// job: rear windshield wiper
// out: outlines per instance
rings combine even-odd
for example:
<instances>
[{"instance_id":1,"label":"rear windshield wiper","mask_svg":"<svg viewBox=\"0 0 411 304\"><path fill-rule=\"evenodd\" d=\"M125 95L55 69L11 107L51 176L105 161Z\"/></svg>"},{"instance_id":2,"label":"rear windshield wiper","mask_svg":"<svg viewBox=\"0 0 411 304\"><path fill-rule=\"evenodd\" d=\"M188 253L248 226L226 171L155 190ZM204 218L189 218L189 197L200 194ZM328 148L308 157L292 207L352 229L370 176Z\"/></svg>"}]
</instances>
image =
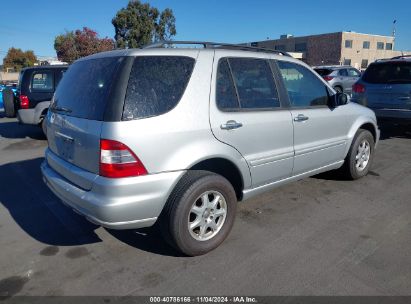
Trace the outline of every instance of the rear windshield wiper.
<instances>
[{"instance_id":1,"label":"rear windshield wiper","mask_svg":"<svg viewBox=\"0 0 411 304\"><path fill-rule=\"evenodd\" d=\"M71 113L72 111L71 109L63 107L62 107L57 106L53 107L53 110L61 112Z\"/></svg>"}]
</instances>

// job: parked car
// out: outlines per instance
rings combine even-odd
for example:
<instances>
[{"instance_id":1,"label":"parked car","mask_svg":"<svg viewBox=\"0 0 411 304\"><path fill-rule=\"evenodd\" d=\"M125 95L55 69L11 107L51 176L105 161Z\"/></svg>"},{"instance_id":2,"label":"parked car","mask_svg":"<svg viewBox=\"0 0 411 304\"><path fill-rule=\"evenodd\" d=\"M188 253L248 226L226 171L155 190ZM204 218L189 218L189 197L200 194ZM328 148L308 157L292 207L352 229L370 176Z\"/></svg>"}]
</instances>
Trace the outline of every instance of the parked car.
<instances>
[{"instance_id":1,"label":"parked car","mask_svg":"<svg viewBox=\"0 0 411 304\"><path fill-rule=\"evenodd\" d=\"M325 80L338 92L343 92L351 95L352 89L352 85L358 80L361 75L361 72L354 68L350 66L318 66L313 69Z\"/></svg>"},{"instance_id":2,"label":"parked car","mask_svg":"<svg viewBox=\"0 0 411 304\"><path fill-rule=\"evenodd\" d=\"M366 175L371 165L379 135L375 115L371 110L354 103L347 103L347 95L336 92L307 65L282 52L249 47L206 43L204 49L160 48L161 44L142 49L119 50L97 54L78 60L69 68L57 89L45 123L48 137L48 147L41 167L45 183L66 204L94 223L113 229L131 229L151 226L157 222L166 240L186 255L201 255L217 247L228 236L235 218L237 201L245 200L283 184L326 171L339 169L350 178L356 179Z\"/></svg>"},{"instance_id":3,"label":"parked car","mask_svg":"<svg viewBox=\"0 0 411 304\"><path fill-rule=\"evenodd\" d=\"M352 101L368 107L375 111L376 115L379 119L394 120L397 122L402 122L411 123L411 57L401 56L386 60L380 60L373 63L366 70L361 78L353 86L353 97Z\"/></svg>"},{"instance_id":4,"label":"parked car","mask_svg":"<svg viewBox=\"0 0 411 304\"><path fill-rule=\"evenodd\" d=\"M15 101L15 109L19 122L25 124L41 125L42 122L48 110L51 100L56 88L62 77L64 72L67 70L67 66L36 66L24 69L20 72Z\"/></svg>"}]
</instances>

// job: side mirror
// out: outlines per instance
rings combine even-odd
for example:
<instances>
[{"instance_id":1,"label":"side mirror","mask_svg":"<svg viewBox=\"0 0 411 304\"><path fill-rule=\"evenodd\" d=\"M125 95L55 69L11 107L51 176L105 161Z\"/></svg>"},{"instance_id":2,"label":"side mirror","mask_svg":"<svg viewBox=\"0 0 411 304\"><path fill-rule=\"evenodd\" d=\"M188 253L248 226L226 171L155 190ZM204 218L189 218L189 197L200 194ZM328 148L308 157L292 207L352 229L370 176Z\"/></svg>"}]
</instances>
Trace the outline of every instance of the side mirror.
<instances>
[{"instance_id":1,"label":"side mirror","mask_svg":"<svg viewBox=\"0 0 411 304\"><path fill-rule=\"evenodd\" d=\"M329 98L329 105L332 109L333 108L347 104L348 100L347 94L339 92L334 95L331 95Z\"/></svg>"}]
</instances>

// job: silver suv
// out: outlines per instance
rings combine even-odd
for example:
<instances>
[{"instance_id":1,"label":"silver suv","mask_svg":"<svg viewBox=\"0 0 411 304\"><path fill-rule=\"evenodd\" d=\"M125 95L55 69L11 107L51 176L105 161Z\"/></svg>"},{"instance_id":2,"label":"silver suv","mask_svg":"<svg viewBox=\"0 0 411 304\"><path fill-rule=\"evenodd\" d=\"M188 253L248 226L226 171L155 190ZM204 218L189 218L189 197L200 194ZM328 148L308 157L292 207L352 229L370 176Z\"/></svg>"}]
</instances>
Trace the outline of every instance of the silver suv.
<instances>
[{"instance_id":1,"label":"silver suv","mask_svg":"<svg viewBox=\"0 0 411 304\"><path fill-rule=\"evenodd\" d=\"M235 218L237 201L245 200L278 186L329 170L339 169L350 178L357 179L367 174L372 161L379 134L374 112L356 103L348 103L345 94L338 94L307 65L283 53L248 47L207 43L203 42L204 48L164 48L165 42L142 49L120 50L97 54L78 60L68 69L55 94L46 122L49 146L42 167L45 182L62 201L94 223L113 229L132 229L159 224L166 240L185 255L201 255L217 247L229 234Z\"/></svg>"},{"instance_id":2,"label":"silver suv","mask_svg":"<svg viewBox=\"0 0 411 304\"><path fill-rule=\"evenodd\" d=\"M355 82L360 78L361 74L358 70L350 66L318 66L313 69L325 80L329 83L329 85L333 87L335 91L350 94L352 93L352 87Z\"/></svg>"}]
</instances>

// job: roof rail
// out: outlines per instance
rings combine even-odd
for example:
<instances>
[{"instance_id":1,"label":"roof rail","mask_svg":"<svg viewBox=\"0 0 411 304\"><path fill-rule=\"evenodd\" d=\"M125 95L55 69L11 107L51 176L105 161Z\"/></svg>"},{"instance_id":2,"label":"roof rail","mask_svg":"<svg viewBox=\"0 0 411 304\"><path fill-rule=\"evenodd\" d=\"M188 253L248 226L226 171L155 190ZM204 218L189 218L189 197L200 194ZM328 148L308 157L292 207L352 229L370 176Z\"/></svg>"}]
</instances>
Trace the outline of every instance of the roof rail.
<instances>
[{"instance_id":1,"label":"roof rail","mask_svg":"<svg viewBox=\"0 0 411 304\"><path fill-rule=\"evenodd\" d=\"M249 46L224 43L211 42L199 41L170 41L164 40L166 41L161 41L150 44L142 47L142 49L159 48L165 47L167 45L191 45L189 44L197 45L201 45L205 48L224 49L233 49L249 51L262 52L278 54L283 56L292 57L291 55L284 51L274 50L265 48Z\"/></svg>"},{"instance_id":2,"label":"roof rail","mask_svg":"<svg viewBox=\"0 0 411 304\"><path fill-rule=\"evenodd\" d=\"M411 55L399 55L401 56L397 56L390 58L393 59L400 59L404 58L411 57Z\"/></svg>"}]
</instances>

